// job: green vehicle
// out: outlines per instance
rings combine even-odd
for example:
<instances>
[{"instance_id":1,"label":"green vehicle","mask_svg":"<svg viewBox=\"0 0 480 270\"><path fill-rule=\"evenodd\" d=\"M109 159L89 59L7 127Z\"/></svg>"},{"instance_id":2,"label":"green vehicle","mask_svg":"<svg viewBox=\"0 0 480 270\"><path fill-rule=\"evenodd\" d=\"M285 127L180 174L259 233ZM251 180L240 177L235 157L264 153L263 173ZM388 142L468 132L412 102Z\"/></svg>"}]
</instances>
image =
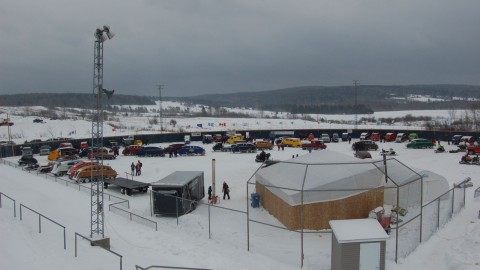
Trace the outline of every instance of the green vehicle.
<instances>
[{"instance_id":1,"label":"green vehicle","mask_svg":"<svg viewBox=\"0 0 480 270\"><path fill-rule=\"evenodd\" d=\"M417 149L432 148L433 148L434 144L429 140L425 139L414 139L409 143L407 144L407 148Z\"/></svg>"},{"instance_id":2,"label":"green vehicle","mask_svg":"<svg viewBox=\"0 0 480 270\"><path fill-rule=\"evenodd\" d=\"M409 133L408 137L409 139L409 141L411 141L415 139L416 139L420 138L418 137L417 133Z\"/></svg>"}]
</instances>

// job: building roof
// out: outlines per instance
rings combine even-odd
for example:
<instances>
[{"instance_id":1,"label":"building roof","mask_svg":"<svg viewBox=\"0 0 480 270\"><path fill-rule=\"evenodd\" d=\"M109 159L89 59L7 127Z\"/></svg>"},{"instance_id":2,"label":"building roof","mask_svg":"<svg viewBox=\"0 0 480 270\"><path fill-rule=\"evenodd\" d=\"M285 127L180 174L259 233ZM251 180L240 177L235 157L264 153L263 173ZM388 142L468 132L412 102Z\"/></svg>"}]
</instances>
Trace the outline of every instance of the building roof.
<instances>
[{"instance_id":1,"label":"building roof","mask_svg":"<svg viewBox=\"0 0 480 270\"><path fill-rule=\"evenodd\" d=\"M388 237L387 233L376 219L368 219L333 220L330 220L329 223L336 238L339 243L353 243L372 242L385 241Z\"/></svg>"},{"instance_id":2,"label":"building roof","mask_svg":"<svg viewBox=\"0 0 480 270\"><path fill-rule=\"evenodd\" d=\"M203 171L176 171L163 178L158 181L151 183L152 187L159 186L183 186L191 181L191 180L203 175Z\"/></svg>"}]
</instances>

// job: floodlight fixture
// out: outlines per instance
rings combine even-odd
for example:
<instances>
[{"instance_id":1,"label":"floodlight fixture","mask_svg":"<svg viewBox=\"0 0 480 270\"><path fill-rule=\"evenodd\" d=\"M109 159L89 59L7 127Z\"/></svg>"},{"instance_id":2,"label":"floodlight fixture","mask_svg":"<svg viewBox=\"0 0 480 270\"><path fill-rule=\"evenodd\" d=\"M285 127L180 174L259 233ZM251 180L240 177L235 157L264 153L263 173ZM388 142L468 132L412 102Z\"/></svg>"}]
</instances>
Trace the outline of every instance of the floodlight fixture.
<instances>
[{"instance_id":1,"label":"floodlight fixture","mask_svg":"<svg viewBox=\"0 0 480 270\"><path fill-rule=\"evenodd\" d=\"M101 28L97 28L94 35L97 41L102 42L106 41L107 39L111 39L116 35L110 31L110 27L107 25L105 25Z\"/></svg>"},{"instance_id":2,"label":"floodlight fixture","mask_svg":"<svg viewBox=\"0 0 480 270\"><path fill-rule=\"evenodd\" d=\"M110 99L113 95L115 90L114 89L112 90L103 89L102 92L107 95L107 98Z\"/></svg>"},{"instance_id":3,"label":"floodlight fixture","mask_svg":"<svg viewBox=\"0 0 480 270\"><path fill-rule=\"evenodd\" d=\"M108 25L104 25L103 27L103 31L104 31L108 38L109 39L111 39L116 35L110 31L110 27Z\"/></svg>"}]
</instances>

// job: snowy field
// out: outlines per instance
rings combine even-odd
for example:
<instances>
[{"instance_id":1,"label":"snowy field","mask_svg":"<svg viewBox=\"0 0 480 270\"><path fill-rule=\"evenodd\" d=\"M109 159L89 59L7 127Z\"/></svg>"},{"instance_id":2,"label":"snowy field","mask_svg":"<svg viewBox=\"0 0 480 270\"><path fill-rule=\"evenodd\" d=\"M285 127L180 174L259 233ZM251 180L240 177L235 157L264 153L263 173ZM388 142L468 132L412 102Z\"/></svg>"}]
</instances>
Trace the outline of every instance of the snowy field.
<instances>
[{"instance_id":1,"label":"snowy field","mask_svg":"<svg viewBox=\"0 0 480 270\"><path fill-rule=\"evenodd\" d=\"M149 194L122 195L117 188L111 187L104 192L130 200L130 211L158 222L158 231L146 224L133 221L117 212L105 211L105 234L110 238L112 251L123 255L123 269L135 269L135 265L146 267L152 265L162 265L216 269L300 269L300 234L259 225L250 225L250 251L247 251L246 217L243 213L211 207L211 236L209 240L208 205L203 203L193 212L180 218L177 223L176 218L150 217ZM14 219L12 203L3 197L0 212L0 269L119 269L119 260L113 255L98 248L93 248L84 240L78 239L78 258L74 256L74 232L88 236L90 232L90 193L78 190L62 181L55 182L42 175L34 175L6 165L1 165L0 191L19 202L41 213L66 227L67 249L63 249L63 230L42 219L42 233L38 234L38 216L24 209L23 220L19 221L19 212ZM399 154L396 158L407 165L435 172L447 178L450 186L470 176L475 187L467 189L466 208L428 241L422 244L411 254L397 264L391 259L387 260L387 269L480 269L480 239L479 200L473 198L473 191L480 185L479 166L458 164L462 153L445 153L435 154L432 149L422 150L407 149L403 143L379 143L381 149L393 148ZM216 159L215 176L218 184L226 180L231 189L231 200L222 200L218 206L245 212L249 206L246 183L259 166L254 160L255 154L233 154L210 151L212 146L193 142L207 149L206 156L169 158L165 157L140 158L143 164L142 174L134 180L150 183L156 181L177 170L198 170L204 172L206 188L210 185L212 177L212 159ZM54 132L56 136L66 136L72 128L78 136L90 133L91 123L84 121L49 121L45 124L32 124L32 117L11 117L15 123L14 128L30 135L17 139L21 142ZM307 234L304 239L305 255L303 269L330 269L331 234ZM106 161L123 177L137 157L119 156L116 160ZM274 160L287 160L297 155L307 155L306 150L287 148L283 151L269 150ZM327 144L329 149L352 157L351 146L345 142ZM251 215L274 224L279 223L262 208L249 208ZM302 120L282 120L297 123L298 128L305 128ZM185 125L195 126L199 119L190 119ZM45 131L41 129L51 122L58 123ZM260 122L261 127L267 126L266 120L247 119ZM223 119L224 122L240 123L238 119ZM46 163L46 156L37 157L41 164ZM374 159L380 158L379 151L371 153ZM5 160L16 162L19 157L12 157ZM455 148L444 143L447 150ZM217 183L217 195L221 191Z\"/></svg>"}]
</instances>

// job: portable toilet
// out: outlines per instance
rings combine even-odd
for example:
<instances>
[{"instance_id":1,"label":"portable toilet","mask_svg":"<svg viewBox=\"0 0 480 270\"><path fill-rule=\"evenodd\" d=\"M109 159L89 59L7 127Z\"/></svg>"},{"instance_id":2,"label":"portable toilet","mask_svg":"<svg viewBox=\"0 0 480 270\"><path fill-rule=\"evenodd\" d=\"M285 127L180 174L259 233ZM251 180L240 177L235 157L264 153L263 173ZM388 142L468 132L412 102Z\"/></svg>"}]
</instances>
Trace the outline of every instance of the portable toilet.
<instances>
[{"instance_id":1,"label":"portable toilet","mask_svg":"<svg viewBox=\"0 0 480 270\"><path fill-rule=\"evenodd\" d=\"M332 242L331 265L331 270L351 270L355 269L364 270L385 270L385 260L386 240L388 236L384 229L376 219L351 219L349 220L330 220L329 223L332 230Z\"/></svg>"}]
</instances>

